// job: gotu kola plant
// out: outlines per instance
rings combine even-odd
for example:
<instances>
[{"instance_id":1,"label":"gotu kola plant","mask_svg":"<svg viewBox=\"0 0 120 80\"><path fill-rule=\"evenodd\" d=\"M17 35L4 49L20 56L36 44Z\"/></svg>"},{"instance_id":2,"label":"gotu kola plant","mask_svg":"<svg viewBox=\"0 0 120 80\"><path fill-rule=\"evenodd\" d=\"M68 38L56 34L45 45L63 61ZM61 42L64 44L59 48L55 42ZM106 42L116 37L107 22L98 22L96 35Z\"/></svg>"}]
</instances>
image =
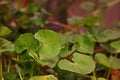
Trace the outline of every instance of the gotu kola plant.
<instances>
[{"instance_id":1,"label":"gotu kola plant","mask_svg":"<svg viewBox=\"0 0 120 80\"><path fill-rule=\"evenodd\" d=\"M54 75L55 73L54 68L57 64L59 68L64 70L68 70L68 71L82 74L86 74L90 73L94 70L95 66L94 62L91 56L85 55L86 54L74 53L75 52L69 53L68 57L69 56L74 57L69 60L61 58L66 56L62 56L62 57L59 55L63 49L65 45L62 45L61 42L60 37L56 32L48 30L41 30L39 31L33 35L29 33L21 34L15 42L15 51L14 49L12 50L13 49L8 50L9 53L10 51L11 50L13 51L11 51L13 54L14 50L17 54L17 56L16 58L12 58L16 63L14 67L15 67L18 73L14 78L14 80L18 78L18 75L21 80L28 79L30 78L31 80L35 78L38 79L42 78L46 80L49 80L49 76L51 80L52 79L57 80L55 79L58 79L51 75L46 76L41 76L44 73L39 72L40 75L36 75L37 73L33 73L40 70L31 71L36 67L36 65L40 67L48 66L50 70L54 70L52 71L47 71ZM2 48L1 53L6 53L6 51L2 51L5 47L2 47L4 45L8 48L10 46L12 47L11 45L6 45L5 44L8 41L2 38L1 37L1 48ZM3 70L4 74L4 78L3 78L1 74L1 78L2 80L7 79L11 79L8 76L9 75L11 75L8 73L11 73L11 67L10 69L11 64L10 63L8 70L8 71L6 74ZM28 71L26 72L28 65L31 65L30 72ZM2 43L3 41L7 41L4 43ZM2 68L1 69L1 73L2 75ZM22 70L24 72L21 72L21 68ZM36 77L31 77L35 75ZM11 43L8 40L9 44ZM29 75L28 77L25 75ZM91 66L90 67L90 68L87 67ZM1 34L2 36L2 31ZM89 40L88 37L87 39ZM80 59L78 58L81 57ZM5 30L7 30L6 28ZM66 50L68 50L67 48ZM2 63L1 66L2 67ZM69 67L70 66L72 67ZM6 75L7 74L7 77ZM13 46L14 47L14 45Z\"/></svg>"},{"instance_id":2,"label":"gotu kola plant","mask_svg":"<svg viewBox=\"0 0 120 80\"><path fill-rule=\"evenodd\" d=\"M76 34L59 34L53 31L49 30L40 30L33 35L33 34L29 33L25 33L20 35L15 42L15 44L1 37L0 40L0 50L1 54L6 54L10 58L8 62L7 71L4 65L2 69L2 63L1 66L1 75L0 75L2 80L6 79L11 80L18 80L16 79L25 80L32 80L36 79L41 80L39 79L50 80L58 80L56 79L63 80L74 80L83 78L88 77L89 79L96 80L104 80L104 78L108 79L110 74L110 71L115 69L116 70L120 69L120 65L119 63L120 59L116 56L119 54L119 45L120 41L119 40L120 36L118 35L119 33L119 29L115 30L105 30L93 29L94 24L92 22L92 25L90 24L86 21L85 20L84 25L87 23L87 27L89 31L85 33L80 35ZM2 28L0 34L1 36L7 35L11 32L7 27L0 27ZM97 44L103 48L104 48L104 53L103 51L99 53L93 54L95 53L94 49L96 45ZM97 71L98 73L103 70L106 71L106 74L100 78L99 74L96 74ZM4 33L4 31L2 30L4 30L9 33ZM106 53L109 54L109 56L106 56ZM9 77L13 75L12 79ZM12 55L16 55L13 58ZM1 57L1 63L3 62ZM93 21L95 20L91 20L89 21Z\"/></svg>"},{"instance_id":3,"label":"gotu kola plant","mask_svg":"<svg viewBox=\"0 0 120 80\"><path fill-rule=\"evenodd\" d=\"M55 69L54 68L57 64L59 68L65 70L81 74L88 74L92 72L94 70L95 66L94 62L91 56L79 53L76 52L71 54L70 52L69 56L73 56L74 57L70 59L72 60L62 59L63 58L58 55L61 53L62 48L64 48L62 44L61 46L60 38L58 34L56 32L48 30L41 30L39 31L33 35L29 33L27 33L20 35L20 37L16 40L15 45L15 49L18 54L22 54L25 50L27 54L27 55L32 58L29 58L29 60L33 59L31 60L33 60L42 66L47 66L51 69ZM90 51L90 54L92 49L93 51L94 47L90 48L90 50L89 49L86 51ZM84 46L83 47L88 47L86 43L82 45ZM38 79L37 78L39 79L41 77L39 76L34 78ZM86 40L90 41L88 37L86 38L85 36ZM87 42L91 44L93 43L91 42ZM46 78L45 78L45 80L50 80ZM84 51L85 50L81 51L84 52ZM18 59L13 59L16 60ZM84 48L80 48L82 49ZM32 78L30 79L32 80Z\"/></svg>"}]
</instances>

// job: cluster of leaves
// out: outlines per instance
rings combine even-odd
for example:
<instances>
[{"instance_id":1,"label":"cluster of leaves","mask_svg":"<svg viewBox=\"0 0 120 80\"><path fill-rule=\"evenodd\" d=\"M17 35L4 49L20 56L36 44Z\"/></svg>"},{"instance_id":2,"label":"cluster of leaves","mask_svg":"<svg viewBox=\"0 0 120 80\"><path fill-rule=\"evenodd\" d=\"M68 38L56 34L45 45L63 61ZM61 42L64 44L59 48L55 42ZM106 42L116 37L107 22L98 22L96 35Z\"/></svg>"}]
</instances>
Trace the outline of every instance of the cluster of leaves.
<instances>
[{"instance_id":1,"label":"cluster of leaves","mask_svg":"<svg viewBox=\"0 0 120 80\"><path fill-rule=\"evenodd\" d=\"M40 30L36 32L20 34L20 36L16 39L15 37L15 41L10 41L10 39L7 39L8 35L13 31L9 29L9 28L5 26L1 26L0 29L0 80L88 80L103 80L108 79L111 73L109 72L112 71L117 70L120 75L120 62L119 56L120 50L120 29L107 30L103 30L96 27L95 29L95 26L100 26L100 22L101 18L100 16L89 16L85 18L76 16L70 19L68 19L68 23L73 26L77 27L84 26L87 30L88 31L83 34L67 33L63 34L57 33L53 31L49 30ZM49 15L50 14L43 9L45 3L46 5L47 0L41 0L37 2L33 3L32 0L28 0L30 1L27 5L23 4L21 0L18 0L14 2L11 1L13 0L2 0L0 3L0 9L3 9L0 11L0 15L4 15L0 17L0 21L2 25L6 25L10 27L15 31L21 29L19 28L26 29L30 29L36 28L37 31L39 29L36 26L45 26L45 14ZM89 11L93 10L95 4L91 2L86 2L81 5L81 7ZM103 50L102 51L96 52L96 47L100 47L98 48ZM105 72L104 76L100 74L102 71ZM104 2L104 0L99 0L100 2ZM14 32L11 34L16 34L16 32ZM8 37L12 37L11 35Z\"/></svg>"},{"instance_id":2,"label":"cluster of leaves","mask_svg":"<svg viewBox=\"0 0 120 80\"><path fill-rule=\"evenodd\" d=\"M110 74L109 71L114 69L116 70L120 69L120 63L119 65L120 59L116 57L119 54L120 50L120 39L119 41L120 35L120 31L119 29L115 30L104 30L102 31L97 29L93 29L89 32L80 35L71 33L65 34L59 34L53 31L49 30L40 30L33 35L33 34L29 33L21 34L17 39L15 42L11 42L1 37L11 33L11 30L4 26L0 27L0 37L1 35L0 42L0 55L6 54L5 55L9 56L8 63L9 63L7 67L3 69L2 68L2 64L0 65L1 67L0 72L2 80L6 79L10 80L40 80L40 79L45 80L58 80L56 79L63 80L69 80L67 79L74 80L79 79L87 77L93 80L104 80L106 79L103 79L109 77L107 76L102 76L103 78L100 76L96 74L96 76L94 73L98 72L103 70ZM94 48L99 44L103 49L104 47L104 52L100 52L95 54ZM0 61L3 62L1 57ZM108 54L105 53L109 53L109 57ZM12 79L11 78L11 77L8 76L12 76Z\"/></svg>"},{"instance_id":3,"label":"cluster of leaves","mask_svg":"<svg viewBox=\"0 0 120 80\"><path fill-rule=\"evenodd\" d=\"M22 0L24 1L18 0L13 2L12 0L1 0L0 3L0 25L5 25L11 28L11 29L19 32L19 31L24 30L24 31L27 30L26 32L31 32L31 30L35 30L39 28L37 27L44 27L46 24L46 16L50 14L48 13L47 12L44 8L47 2L47 0L33 1L35 0ZM15 35L15 34L16 33L12 34Z\"/></svg>"}]
</instances>

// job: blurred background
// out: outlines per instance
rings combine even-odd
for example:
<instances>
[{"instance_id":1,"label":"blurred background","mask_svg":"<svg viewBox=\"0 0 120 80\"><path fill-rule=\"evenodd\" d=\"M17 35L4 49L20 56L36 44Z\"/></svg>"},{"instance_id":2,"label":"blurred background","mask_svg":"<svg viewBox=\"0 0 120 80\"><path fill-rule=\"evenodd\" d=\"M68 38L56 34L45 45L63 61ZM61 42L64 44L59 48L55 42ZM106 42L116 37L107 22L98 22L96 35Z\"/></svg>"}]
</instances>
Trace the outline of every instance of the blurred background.
<instances>
[{"instance_id":1,"label":"blurred background","mask_svg":"<svg viewBox=\"0 0 120 80\"><path fill-rule=\"evenodd\" d=\"M101 21L105 29L109 29L118 27L120 24L120 9L119 11L120 5L120 0L0 0L0 25L2 26L6 26L10 27L13 31L13 32L12 36L18 35L20 33L30 32L33 33L37 31L39 29L51 29L57 31L62 31L66 28L75 32L75 30L73 24L76 24L76 22L82 20L80 19L91 15L98 15L102 16L102 20ZM80 32L81 31L85 30L83 28L79 28ZM79 26L81 25L76 25ZM17 32L18 34L16 34ZM12 39L12 37L10 38Z\"/></svg>"}]
</instances>

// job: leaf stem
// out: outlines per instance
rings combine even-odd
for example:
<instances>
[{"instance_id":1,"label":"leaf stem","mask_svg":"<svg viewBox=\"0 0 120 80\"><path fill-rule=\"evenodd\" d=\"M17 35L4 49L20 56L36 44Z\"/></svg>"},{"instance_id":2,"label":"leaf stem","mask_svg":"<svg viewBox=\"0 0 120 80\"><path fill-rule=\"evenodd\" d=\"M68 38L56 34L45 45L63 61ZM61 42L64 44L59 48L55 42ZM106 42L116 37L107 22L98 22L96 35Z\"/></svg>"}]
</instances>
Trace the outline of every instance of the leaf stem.
<instances>
[{"instance_id":1,"label":"leaf stem","mask_svg":"<svg viewBox=\"0 0 120 80\"><path fill-rule=\"evenodd\" d=\"M3 53L0 53L0 80L4 80L2 73L2 55L1 54Z\"/></svg>"},{"instance_id":2,"label":"leaf stem","mask_svg":"<svg viewBox=\"0 0 120 80\"><path fill-rule=\"evenodd\" d=\"M23 80L23 78L19 68L17 64L15 66L19 75L20 79L21 80Z\"/></svg>"},{"instance_id":3,"label":"leaf stem","mask_svg":"<svg viewBox=\"0 0 120 80\"><path fill-rule=\"evenodd\" d=\"M109 67L108 72L106 78L106 80L109 80L110 73L111 69Z\"/></svg>"},{"instance_id":4,"label":"leaf stem","mask_svg":"<svg viewBox=\"0 0 120 80\"><path fill-rule=\"evenodd\" d=\"M96 73L94 69L93 73L93 77L94 75L96 78Z\"/></svg>"},{"instance_id":5,"label":"leaf stem","mask_svg":"<svg viewBox=\"0 0 120 80\"><path fill-rule=\"evenodd\" d=\"M8 74L10 71L11 63L11 59L9 59L9 61L7 70Z\"/></svg>"},{"instance_id":6,"label":"leaf stem","mask_svg":"<svg viewBox=\"0 0 120 80\"><path fill-rule=\"evenodd\" d=\"M110 75L111 68L110 68L109 68L106 78L108 80ZM117 58L118 54L115 54L115 55L112 61L111 62L111 67L112 67L113 60L116 58Z\"/></svg>"}]
</instances>

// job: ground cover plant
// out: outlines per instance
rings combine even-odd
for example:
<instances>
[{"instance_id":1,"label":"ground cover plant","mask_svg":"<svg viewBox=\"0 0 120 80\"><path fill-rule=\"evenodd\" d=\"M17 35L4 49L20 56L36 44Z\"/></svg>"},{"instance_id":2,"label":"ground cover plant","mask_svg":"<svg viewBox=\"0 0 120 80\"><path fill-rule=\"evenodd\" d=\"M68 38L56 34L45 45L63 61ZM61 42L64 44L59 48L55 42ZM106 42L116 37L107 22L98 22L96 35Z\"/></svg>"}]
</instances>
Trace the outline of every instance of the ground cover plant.
<instances>
[{"instance_id":1,"label":"ground cover plant","mask_svg":"<svg viewBox=\"0 0 120 80\"><path fill-rule=\"evenodd\" d=\"M120 60L119 56L120 50L120 29L119 27L115 29L103 29L101 21L102 17L98 15L91 15L86 17L73 17L68 19L68 24L72 26L73 26L73 28L69 27L65 27L70 30L66 30L60 33L61 32L56 32L52 30L49 30L44 27L49 21L43 17L39 18L44 12L47 16L51 14L45 11L39 13L39 9L37 9L37 4L31 3L27 6L27 8L28 12L22 12L18 10L14 13L14 16L20 18L14 18L18 20L12 21L9 15L7 14L3 16L5 17L1 16L1 21L3 21L3 23L0 27L0 80L119 80L120 74L120 70L119 72L120 66ZM81 26L86 30L82 33L79 33L79 32L75 30L79 28L79 26ZM88 10L88 8L83 6L87 4L90 5L92 4L88 2L81 5ZM10 28L6 26L9 22L10 19L10 24L13 28ZM30 31L22 33L21 30L29 30L30 28ZM3 1L3 5L8 5L6 4L8 3ZM5 6L5 13L7 8L9 7ZM15 25L19 26L20 27L15 27ZM3 14L2 10L0 13ZM38 15L38 13L41 14L41 15ZM96 14L96 12L92 13ZM21 23L18 25L16 24ZM38 27L41 26L41 28ZM35 32L34 30L35 27Z\"/></svg>"}]
</instances>

